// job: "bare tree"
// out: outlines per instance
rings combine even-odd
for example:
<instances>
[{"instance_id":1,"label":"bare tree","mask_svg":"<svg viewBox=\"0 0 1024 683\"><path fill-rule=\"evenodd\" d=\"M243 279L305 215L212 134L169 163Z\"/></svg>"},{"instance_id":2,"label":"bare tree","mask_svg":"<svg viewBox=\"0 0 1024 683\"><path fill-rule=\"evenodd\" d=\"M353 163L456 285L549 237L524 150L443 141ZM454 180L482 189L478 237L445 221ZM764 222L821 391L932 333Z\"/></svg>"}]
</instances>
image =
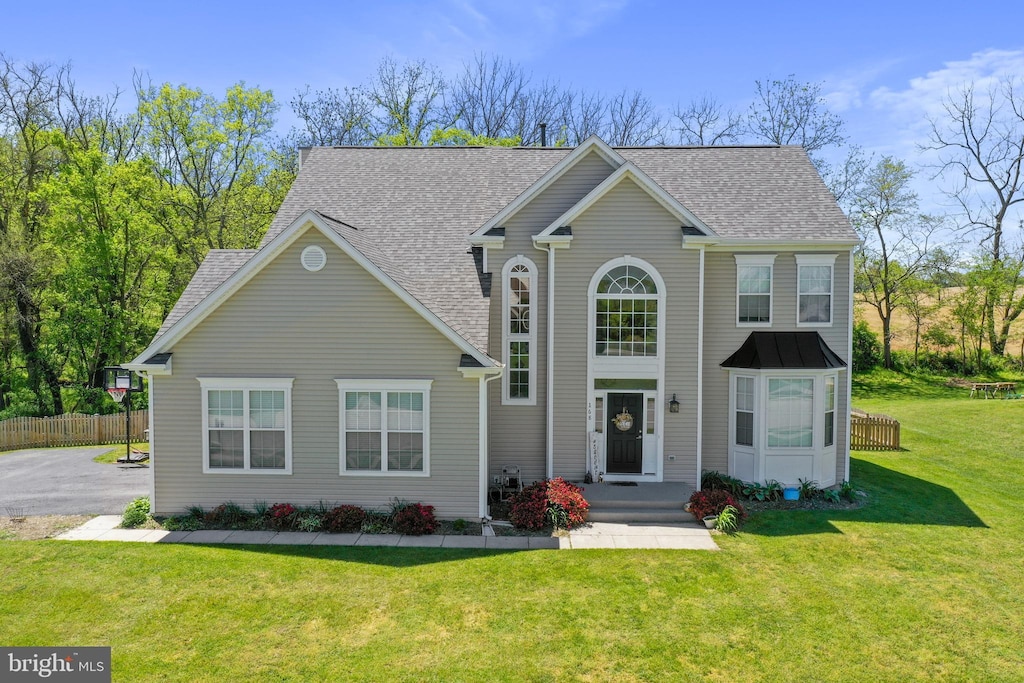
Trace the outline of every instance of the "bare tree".
<instances>
[{"instance_id":1,"label":"bare tree","mask_svg":"<svg viewBox=\"0 0 1024 683\"><path fill-rule=\"evenodd\" d=\"M291 110L303 122L303 130L293 129L292 134L297 146L327 146L364 145L371 141L369 130L372 105L364 92L359 88L328 89L311 92L308 85L290 101Z\"/></svg>"},{"instance_id":2,"label":"bare tree","mask_svg":"<svg viewBox=\"0 0 1024 683\"><path fill-rule=\"evenodd\" d=\"M581 90L566 92L563 101L560 124L561 130L558 141L571 146L577 146L594 134L606 136L606 120L608 105L603 96L597 93L590 93Z\"/></svg>"},{"instance_id":3,"label":"bare tree","mask_svg":"<svg viewBox=\"0 0 1024 683\"><path fill-rule=\"evenodd\" d=\"M964 219L963 230L965 234L980 233L986 260L993 272L986 287L986 334L992 354L1004 355L1011 324L1024 312L1024 297L1017 292L1021 276L1019 247L1009 250L1004 233L1006 222L1013 220L1015 207L1024 201L1024 96L1020 78L1007 78L983 92L977 92L974 83L966 84L948 94L944 102L945 115L940 119L931 119L931 143L924 148L939 153L939 174L951 184L946 191L960 206Z\"/></svg>"},{"instance_id":4,"label":"bare tree","mask_svg":"<svg viewBox=\"0 0 1024 683\"><path fill-rule=\"evenodd\" d=\"M755 138L771 144L802 146L820 171L822 162L819 151L829 147L839 147L845 142L842 119L830 112L821 94L821 84L812 82L800 83L791 75L783 80L756 81L756 98L750 106L747 118L748 133Z\"/></svg>"},{"instance_id":5,"label":"bare tree","mask_svg":"<svg viewBox=\"0 0 1024 683\"><path fill-rule=\"evenodd\" d=\"M639 90L629 92L624 89L609 100L607 109L608 123L606 128L608 136L606 140L609 144L616 146L637 146L657 144L663 141L664 125L652 101Z\"/></svg>"},{"instance_id":6,"label":"bare tree","mask_svg":"<svg viewBox=\"0 0 1024 683\"><path fill-rule=\"evenodd\" d=\"M703 146L724 145L737 142L742 135L743 129L743 121L740 115L732 111L724 109L713 96L705 94L698 100L693 100L684 108L677 105L673 113L674 123L672 127L676 133L681 144Z\"/></svg>"},{"instance_id":7,"label":"bare tree","mask_svg":"<svg viewBox=\"0 0 1024 683\"><path fill-rule=\"evenodd\" d=\"M532 146L540 143L540 123L549 123L556 129L565 105L566 95L556 83L546 81L540 85L529 88L524 97L520 99L515 110L507 137L519 137L523 146Z\"/></svg>"},{"instance_id":8,"label":"bare tree","mask_svg":"<svg viewBox=\"0 0 1024 683\"><path fill-rule=\"evenodd\" d=\"M437 70L422 60L398 65L392 57L384 57L378 67L377 74L366 91L368 99L373 106L371 134L374 141L380 144L407 145L423 145L434 127L447 127L451 122L442 120L443 112L438 108L445 89L445 82Z\"/></svg>"},{"instance_id":9,"label":"bare tree","mask_svg":"<svg viewBox=\"0 0 1024 683\"><path fill-rule=\"evenodd\" d=\"M465 62L463 71L449 86L445 95L444 110L446 119L454 122L455 126L472 134L494 138L508 137L517 111L528 97L527 89L530 80L520 67L500 57L477 53L471 62Z\"/></svg>"}]
</instances>

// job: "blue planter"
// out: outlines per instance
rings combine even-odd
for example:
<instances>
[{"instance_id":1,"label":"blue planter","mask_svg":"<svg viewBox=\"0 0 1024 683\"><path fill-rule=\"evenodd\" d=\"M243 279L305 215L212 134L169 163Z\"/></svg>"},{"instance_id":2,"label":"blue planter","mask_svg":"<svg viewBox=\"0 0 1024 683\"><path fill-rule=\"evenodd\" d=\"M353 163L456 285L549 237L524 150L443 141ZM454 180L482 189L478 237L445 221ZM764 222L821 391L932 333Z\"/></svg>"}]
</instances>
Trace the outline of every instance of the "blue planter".
<instances>
[{"instance_id":1,"label":"blue planter","mask_svg":"<svg viewBox=\"0 0 1024 683\"><path fill-rule=\"evenodd\" d=\"M784 500L790 501L794 501L799 500L799 488L785 488L783 491Z\"/></svg>"}]
</instances>

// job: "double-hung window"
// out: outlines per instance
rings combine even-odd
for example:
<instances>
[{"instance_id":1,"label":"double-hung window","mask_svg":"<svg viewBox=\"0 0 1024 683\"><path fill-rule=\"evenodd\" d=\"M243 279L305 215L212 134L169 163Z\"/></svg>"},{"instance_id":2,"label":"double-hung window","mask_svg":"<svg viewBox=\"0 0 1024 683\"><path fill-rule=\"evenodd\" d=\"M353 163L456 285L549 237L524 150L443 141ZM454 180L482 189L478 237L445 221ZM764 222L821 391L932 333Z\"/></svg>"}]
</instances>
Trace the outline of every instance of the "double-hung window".
<instances>
[{"instance_id":1,"label":"double-hung window","mask_svg":"<svg viewBox=\"0 0 1024 683\"><path fill-rule=\"evenodd\" d=\"M735 376L735 428L734 441L736 445L752 447L754 443L754 417L755 395L755 378L746 376Z\"/></svg>"},{"instance_id":2,"label":"double-hung window","mask_svg":"<svg viewBox=\"0 0 1024 683\"><path fill-rule=\"evenodd\" d=\"M429 399L431 380L339 380L340 420L340 473L344 475L386 475L429 476Z\"/></svg>"},{"instance_id":3,"label":"double-hung window","mask_svg":"<svg viewBox=\"0 0 1024 683\"><path fill-rule=\"evenodd\" d=\"M202 397L203 435L203 473L265 473L290 474L292 466L291 443L291 395L292 379L272 378L252 379L230 378L199 378Z\"/></svg>"},{"instance_id":4,"label":"double-hung window","mask_svg":"<svg viewBox=\"0 0 1024 683\"><path fill-rule=\"evenodd\" d=\"M503 403L536 405L536 324L535 307L537 272L534 263L521 255L507 261L503 269L503 298L504 304L503 327L503 343L506 368L503 380Z\"/></svg>"},{"instance_id":5,"label":"double-hung window","mask_svg":"<svg viewBox=\"0 0 1024 683\"><path fill-rule=\"evenodd\" d=\"M767 326L771 324L772 310L773 268L775 255L735 255L737 267L737 324L744 326Z\"/></svg>"},{"instance_id":6,"label":"double-hung window","mask_svg":"<svg viewBox=\"0 0 1024 683\"><path fill-rule=\"evenodd\" d=\"M833 318L834 265L836 254L796 254L798 277L798 325L831 325Z\"/></svg>"}]
</instances>

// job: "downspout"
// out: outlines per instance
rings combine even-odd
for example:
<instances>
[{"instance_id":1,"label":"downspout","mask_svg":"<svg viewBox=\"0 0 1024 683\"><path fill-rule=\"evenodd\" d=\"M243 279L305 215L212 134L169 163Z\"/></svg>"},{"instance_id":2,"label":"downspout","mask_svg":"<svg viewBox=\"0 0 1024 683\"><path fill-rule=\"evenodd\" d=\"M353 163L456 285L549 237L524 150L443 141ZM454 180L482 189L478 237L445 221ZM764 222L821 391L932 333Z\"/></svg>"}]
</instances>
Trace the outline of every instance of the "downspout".
<instances>
[{"instance_id":1,"label":"downspout","mask_svg":"<svg viewBox=\"0 0 1024 683\"><path fill-rule=\"evenodd\" d=\"M704 293L705 271L705 248L702 244L699 249L698 288L698 332L697 355L697 393L696 416L696 490L701 490L703 422L703 398L704 358Z\"/></svg>"},{"instance_id":2,"label":"downspout","mask_svg":"<svg viewBox=\"0 0 1024 683\"><path fill-rule=\"evenodd\" d=\"M848 257L849 285L848 292L849 302L847 338L848 338L846 382L847 386L846 397L846 447L844 473L844 481L850 481L851 422L852 380L853 339L852 335L854 315L854 278L853 255L851 250Z\"/></svg>"},{"instance_id":3,"label":"downspout","mask_svg":"<svg viewBox=\"0 0 1024 683\"><path fill-rule=\"evenodd\" d=\"M149 490L150 510L154 512L158 511L155 495L155 453L154 442L155 438L154 423L154 375L146 373L140 373L146 377L147 383L148 425L148 450L150 455L149 466Z\"/></svg>"},{"instance_id":4,"label":"downspout","mask_svg":"<svg viewBox=\"0 0 1024 683\"><path fill-rule=\"evenodd\" d=\"M554 315L555 289L554 285L555 277L555 247L549 243L544 247L548 254L548 266L547 291L548 295L547 316L547 328L546 349L547 353L546 392L546 479L554 478L553 465L554 409L554 374L553 370L554 360Z\"/></svg>"},{"instance_id":5,"label":"downspout","mask_svg":"<svg viewBox=\"0 0 1024 683\"><path fill-rule=\"evenodd\" d=\"M501 371L491 375L483 374L479 375L479 405L478 409L479 421L479 515L481 520L489 520L488 507L489 473L489 434L488 430L489 422L489 406L487 385L492 381L501 377Z\"/></svg>"}]
</instances>

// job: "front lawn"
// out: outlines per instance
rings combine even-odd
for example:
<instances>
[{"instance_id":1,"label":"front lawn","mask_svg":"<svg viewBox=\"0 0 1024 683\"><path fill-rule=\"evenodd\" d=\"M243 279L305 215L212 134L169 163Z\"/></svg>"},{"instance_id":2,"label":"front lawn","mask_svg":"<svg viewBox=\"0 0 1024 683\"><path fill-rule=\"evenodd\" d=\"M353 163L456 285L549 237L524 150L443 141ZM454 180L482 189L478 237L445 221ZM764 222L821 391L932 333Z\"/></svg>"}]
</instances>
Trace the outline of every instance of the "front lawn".
<instances>
[{"instance_id":1,"label":"front lawn","mask_svg":"<svg viewBox=\"0 0 1024 683\"><path fill-rule=\"evenodd\" d=\"M736 537L716 537L722 551L535 551L515 553L429 549L162 546L44 541L1 543L0 645L113 645L114 680L276 680L783 681L1019 681L1024 670L1024 468L1019 448L1024 401L973 400L927 383L912 381L877 398L856 397L856 406L902 420L904 453L855 453L853 481L869 494L869 504L855 511L759 512Z\"/></svg>"}]
</instances>

